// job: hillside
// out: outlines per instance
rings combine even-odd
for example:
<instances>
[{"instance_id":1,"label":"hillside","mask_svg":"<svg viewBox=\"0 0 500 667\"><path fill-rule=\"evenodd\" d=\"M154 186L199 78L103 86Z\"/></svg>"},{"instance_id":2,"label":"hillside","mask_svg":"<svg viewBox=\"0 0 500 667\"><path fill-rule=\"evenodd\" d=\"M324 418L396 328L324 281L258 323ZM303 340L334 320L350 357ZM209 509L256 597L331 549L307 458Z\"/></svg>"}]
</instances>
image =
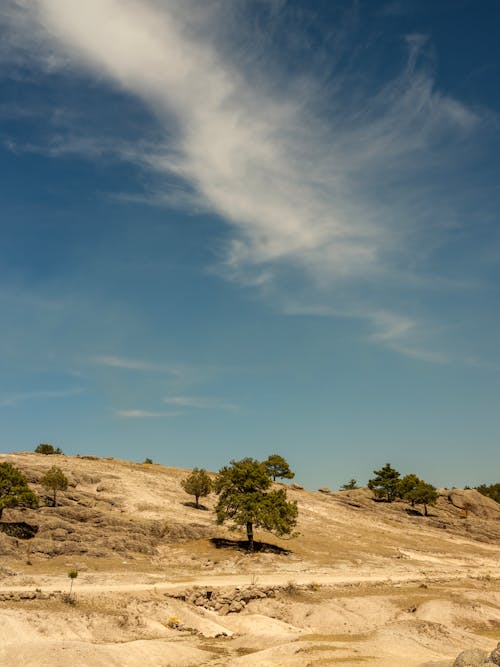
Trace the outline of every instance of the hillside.
<instances>
[{"instance_id":1,"label":"hillside","mask_svg":"<svg viewBox=\"0 0 500 667\"><path fill-rule=\"evenodd\" d=\"M469 644L489 649L500 639L500 594L498 560L500 553L500 505L473 490L443 490L429 517L421 516L404 503L375 503L367 489L324 494L288 487L289 497L299 503L299 537L285 540L257 531L262 550L248 555L239 542L244 536L214 525L214 496L203 499L205 508L197 510L179 484L188 471L110 459L22 454L0 455L21 470L43 500L47 495L38 481L52 464L61 467L70 481L69 489L58 496L58 506L43 505L39 510L4 510L0 535L0 664L53 665L61 654L75 665L270 665L363 664L384 667L400 665L449 665L452 657ZM75 599L68 602L60 593L69 590L68 570L76 568ZM16 527L21 521L37 530L33 539L23 539ZM15 637L26 637L21 647Z\"/></svg>"}]
</instances>

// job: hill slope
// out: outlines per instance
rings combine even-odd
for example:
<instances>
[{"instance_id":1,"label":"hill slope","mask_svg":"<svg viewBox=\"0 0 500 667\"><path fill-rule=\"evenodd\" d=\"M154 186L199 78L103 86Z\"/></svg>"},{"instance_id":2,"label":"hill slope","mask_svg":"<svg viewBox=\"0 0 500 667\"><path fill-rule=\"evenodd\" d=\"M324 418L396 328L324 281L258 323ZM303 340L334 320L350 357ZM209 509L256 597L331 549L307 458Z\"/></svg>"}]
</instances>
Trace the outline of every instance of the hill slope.
<instances>
[{"instance_id":1,"label":"hill slope","mask_svg":"<svg viewBox=\"0 0 500 667\"><path fill-rule=\"evenodd\" d=\"M407 665L445 662L468 643L490 648L494 638L500 639L499 541L500 535L500 505L472 490L443 491L428 518L415 513L405 503L375 503L366 489L328 494L289 488L288 494L299 503L299 537L285 541L257 531L256 538L268 546L251 556L238 547L243 536L214 525L213 496L205 500L206 509L196 510L180 486L185 470L106 459L28 454L0 455L24 472L32 487L44 499L46 494L38 482L49 466L58 465L70 480L69 491L58 494L58 506L43 505L40 510L5 510L0 535L0 614L3 639L0 655L1 664L55 664L57 655L70 656L73 664L162 665L236 664L275 665L334 664ZM57 591L69 589L68 570L74 568L80 573L75 583L77 604L71 604ZM34 538L26 541L9 532L20 521L39 528ZM22 650L12 642L14 628L28 638Z\"/></svg>"}]
</instances>

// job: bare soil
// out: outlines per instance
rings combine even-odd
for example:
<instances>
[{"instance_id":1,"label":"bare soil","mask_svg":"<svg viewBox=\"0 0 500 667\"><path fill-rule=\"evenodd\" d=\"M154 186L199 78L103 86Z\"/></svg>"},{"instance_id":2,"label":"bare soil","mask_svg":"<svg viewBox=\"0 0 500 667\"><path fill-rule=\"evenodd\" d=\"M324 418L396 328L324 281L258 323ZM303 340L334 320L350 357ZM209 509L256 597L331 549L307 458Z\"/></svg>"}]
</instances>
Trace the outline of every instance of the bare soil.
<instances>
[{"instance_id":1,"label":"bare soil","mask_svg":"<svg viewBox=\"0 0 500 667\"><path fill-rule=\"evenodd\" d=\"M290 498L299 502L299 537L284 541L257 530L258 550L251 555L245 551L244 536L214 524L214 496L202 499L204 509L196 509L179 484L189 471L110 459L22 454L0 455L0 459L20 468L42 500L40 510L4 510L0 529L0 665L46 666L60 664L121 666L278 665L296 666L329 665L384 667L450 667L456 655L466 647L493 648L500 639L500 505L471 490L443 490L427 518L404 503L376 503L367 489L324 494L287 487ZM51 465L60 466L70 480L68 491L58 494L56 507L38 482ZM78 570L71 596L68 572Z\"/></svg>"}]
</instances>

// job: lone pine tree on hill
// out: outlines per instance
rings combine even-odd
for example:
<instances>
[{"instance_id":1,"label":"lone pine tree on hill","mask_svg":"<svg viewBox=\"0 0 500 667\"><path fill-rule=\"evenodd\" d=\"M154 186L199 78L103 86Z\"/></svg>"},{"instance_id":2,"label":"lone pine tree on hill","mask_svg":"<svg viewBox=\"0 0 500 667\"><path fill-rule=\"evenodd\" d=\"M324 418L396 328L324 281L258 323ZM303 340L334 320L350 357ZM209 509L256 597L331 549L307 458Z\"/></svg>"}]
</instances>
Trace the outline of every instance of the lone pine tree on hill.
<instances>
[{"instance_id":1,"label":"lone pine tree on hill","mask_svg":"<svg viewBox=\"0 0 500 667\"><path fill-rule=\"evenodd\" d=\"M395 500L398 494L398 488L400 473L392 467L390 463L387 463L382 469L373 471L376 476L368 481L368 488L374 492L375 497L382 500L384 499L388 502Z\"/></svg>"},{"instance_id":2,"label":"lone pine tree on hill","mask_svg":"<svg viewBox=\"0 0 500 667\"><path fill-rule=\"evenodd\" d=\"M0 519L5 508L24 507L34 509L38 508L38 497L29 487L26 479L20 471L9 463L5 462L0 462Z\"/></svg>"},{"instance_id":3,"label":"lone pine tree on hill","mask_svg":"<svg viewBox=\"0 0 500 667\"><path fill-rule=\"evenodd\" d=\"M213 487L211 480L205 469L194 468L190 475L185 479L181 481L182 488L190 495L195 496L195 504L196 508L199 508L199 498L208 496L211 492Z\"/></svg>"},{"instance_id":4,"label":"lone pine tree on hill","mask_svg":"<svg viewBox=\"0 0 500 667\"><path fill-rule=\"evenodd\" d=\"M215 481L215 490L219 497L216 509L217 523L222 524L229 520L231 529L241 526L246 526L249 552L254 550L254 527L260 527L279 536L290 535L296 525L298 513L297 503L287 501L286 490L280 489L272 492L268 490L271 484L271 476L266 467L266 462L260 462L251 458L245 458L239 461L232 460L229 466L222 467Z\"/></svg>"},{"instance_id":5,"label":"lone pine tree on hill","mask_svg":"<svg viewBox=\"0 0 500 667\"><path fill-rule=\"evenodd\" d=\"M58 490L62 491L66 491L68 487L68 480L61 469L53 465L40 480L41 485L49 491L53 491L53 505L56 506L56 495Z\"/></svg>"},{"instance_id":6,"label":"lone pine tree on hill","mask_svg":"<svg viewBox=\"0 0 500 667\"><path fill-rule=\"evenodd\" d=\"M279 478L293 479L294 475L289 466L286 460L281 456L277 454L271 454L264 463L264 464L268 473L274 481Z\"/></svg>"}]
</instances>

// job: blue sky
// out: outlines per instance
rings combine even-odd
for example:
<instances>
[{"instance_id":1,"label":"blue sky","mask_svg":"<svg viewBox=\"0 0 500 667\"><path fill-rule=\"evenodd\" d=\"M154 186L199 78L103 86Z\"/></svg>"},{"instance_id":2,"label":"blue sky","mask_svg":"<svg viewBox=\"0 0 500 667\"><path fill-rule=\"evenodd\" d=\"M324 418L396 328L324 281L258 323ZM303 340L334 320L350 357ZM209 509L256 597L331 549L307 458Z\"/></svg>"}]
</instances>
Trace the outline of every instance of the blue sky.
<instances>
[{"instance_id":1,"label":"blue sky","mask_svg":"<svg viewBox=\"0 0 500 667\"><path fill-rule=\"evenodd\" d=\"M364 483L387 460L403 472L414 472L435 484L445 486L497 482L500 467L499 352L500 52L497 36L500 8L495 0L376 1L188 0L6 0L0 9L0 314L0 449L30 451L40 442L51 442L66 452L153 460L168 465L217 469L230 459L281 452L306 486L335 488L352 477Z\"/></svg>"}]
</instances>

